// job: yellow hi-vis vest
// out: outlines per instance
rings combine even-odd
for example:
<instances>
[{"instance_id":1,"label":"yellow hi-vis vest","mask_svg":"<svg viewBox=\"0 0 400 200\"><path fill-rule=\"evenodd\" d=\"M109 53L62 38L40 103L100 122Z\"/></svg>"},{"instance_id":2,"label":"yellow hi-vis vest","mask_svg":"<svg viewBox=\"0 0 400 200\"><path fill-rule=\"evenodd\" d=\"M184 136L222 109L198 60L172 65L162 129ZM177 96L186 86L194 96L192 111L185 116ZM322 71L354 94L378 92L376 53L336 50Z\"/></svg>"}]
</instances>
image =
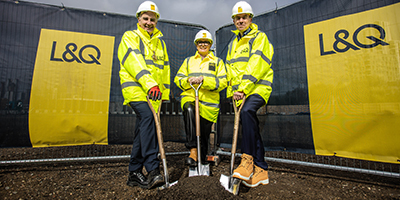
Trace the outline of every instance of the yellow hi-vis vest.
<instances>
[{"instance_id":1,"label":"yellow hi-vis vest","mask_svg":"<svg viewBox=\"0 0 400 200\"><path fill-rule=\"evenodd\" d=\"M125 31L118 49L118 57L120 61L120 81L122 89L122 93L124 98L124 105L128 105L130 102L147 101L146 97L150 88L158 85L162 93L162 100L169 100L170 86L170 70L169 59L165 43L161 38L163 35L159 30L155 28L152 37L143 29L137 23L137 30L129 31ZM152 101L154 109L157 110L159 105L160 104Z\"/></svg>"},{"instance_id":2,"label":"yellow hi-vis vest","mask_svg":"<svg viewBox=\"0 0 400 200\"><path fill-rule=\"evenodd\" d=\"M267 103L272 91L273 71L271 68L274 51L272 45L269 41L266 34L258 30L258 26L253 23L250 26L251 30L248 34L244 36L238 41L238 37L236 37L230 42L226 59L227 75L228 81L227 96L228 98L232 97L234 92L244 92L247 97L253 94L259 94L265 101ZM235 29L234 33L238 36L239 31ZM242 101L238 101L239 106Z\"/></svg>"},{"instance_id":3,"label":"yellow hi-vis vest","mask_svg":"<svg viewBox=\"0 0 400 200\"><path fill-rule=\"evenodd\" d=\"M199 91L199 107L200 115L204 118L212 122L216 123L218 118L220 98L219 92L226 88L227 84L226 75L226 70L224 62L219 58L213 55L211 51L202 61L202 59L198 52L193 56L186 58L181 66L174 79L175 84L184 91L181 94L181 104L182 110L184 104L189 101L195 101L195 93L193 89L192 89L188 80L191 77L196 77L203 76L203 83ZM197 88L198 84L193 86Z\"/></svg>"}]
</instances>

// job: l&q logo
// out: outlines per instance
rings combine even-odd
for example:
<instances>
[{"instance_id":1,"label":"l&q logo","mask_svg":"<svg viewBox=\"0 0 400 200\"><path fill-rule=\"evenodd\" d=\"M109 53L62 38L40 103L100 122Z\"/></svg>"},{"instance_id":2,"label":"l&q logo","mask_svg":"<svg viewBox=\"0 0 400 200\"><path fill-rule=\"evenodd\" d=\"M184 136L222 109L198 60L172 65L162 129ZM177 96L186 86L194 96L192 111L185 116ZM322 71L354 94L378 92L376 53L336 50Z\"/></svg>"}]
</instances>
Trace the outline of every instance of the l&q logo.
<instances>
[{"instance_id":1,"label":"l&q logo","mask_svg":"<svg viewBox=\"0 0 400 200\"><path fill-rule=\"evenodd\" d=\"M54 146L78 144L107 144L107 125L109 105L111 80L112 65L114 56L114 45L115 37L111 36L78 32L64 31L48 29L41 29L37 50L34 70L33 74L30 100L29 131L32 146L37 147ZM46 103L48 102L58 102L56 103Z\"/></svg>"},{"instance_id":2,"label":"l&q logo","mask_svg":"<svg viewBox=\"0 0 400 200\"><path fill-rule=\"evenodd\" d=\"M334 36L335 41L332 45L333 50L326 51L323 38L323 34L319 34L320 55L322 56L327 55L346 52L350 49L355 50L360 50L360 48L373 48L379 45L385 46L389 44L384 41L386 34L384 28L376 24L366 24L361 26L353 32L352 38L349 38L350 34L348 30L342 29L337 31ZM366 37L370 41L367 43L362 43L366 41L360 41L360 32L367 29L374 29L378 31L380 35L378 37L371 35ZM346 39L352 39L353 44Z\"/></svg>"},{"instance_id":3,"label":"l&q logo","mask_svg":"<svg viewBox=\"0 0 400 200\"><path fill-rule=\"evenodd\" d=\"M65 47L65 51L63 52L61 57L57 57L55 56L57 47L57 41L53 41L51 55L50 59L51 61L66 62L73 62L75 61L79 63L85 62L83 63L90 64L95 63L100 66L99 58L100 60L101 54L101 53L98 47L94 45L89 44L82 47L81 47L78 52L78 46L74 43L68 43ZM94 56L93 53L92 55L93 49L96 54ZM85 57L89 57L90 58L85 58ZM89 50L92 49L92 51Z\"/></svg>"}]
</instances>

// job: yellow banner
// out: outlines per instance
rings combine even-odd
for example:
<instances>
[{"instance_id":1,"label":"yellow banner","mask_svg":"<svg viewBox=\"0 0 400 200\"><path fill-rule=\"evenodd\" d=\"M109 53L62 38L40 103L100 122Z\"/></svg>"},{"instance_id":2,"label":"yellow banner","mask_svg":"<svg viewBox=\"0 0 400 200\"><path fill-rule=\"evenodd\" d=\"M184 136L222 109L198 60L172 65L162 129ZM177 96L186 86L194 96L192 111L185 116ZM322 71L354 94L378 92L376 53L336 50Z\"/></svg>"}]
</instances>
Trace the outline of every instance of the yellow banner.
<instances>
[{"instance_id":1,"label":"yellow banner","mask_svg":"<svg viewBox=\"0 0 400 200\"><path fill-rule=\"evenodd\" d=\"M108 118L110 85L112 64L114 47L114 37L108 36L46 29L42 29L38 46L32 83L29 112L29 131L31 142L34 147L98 144L107 144Z\"/></svg>"},{"instance_id":2,"label":"yellow banner","mask_svg":"<svg viewBox=\"0 0 400 200\"><path fill-rule=\"evenodd\" d=\"M400 163L400 47L400 16L398 12L400 8L400 2L389 6L341 17L304 26L310 109L313 135L316 154L321 155L329 155L394 163Z\"/></svg>"}]
</instances>

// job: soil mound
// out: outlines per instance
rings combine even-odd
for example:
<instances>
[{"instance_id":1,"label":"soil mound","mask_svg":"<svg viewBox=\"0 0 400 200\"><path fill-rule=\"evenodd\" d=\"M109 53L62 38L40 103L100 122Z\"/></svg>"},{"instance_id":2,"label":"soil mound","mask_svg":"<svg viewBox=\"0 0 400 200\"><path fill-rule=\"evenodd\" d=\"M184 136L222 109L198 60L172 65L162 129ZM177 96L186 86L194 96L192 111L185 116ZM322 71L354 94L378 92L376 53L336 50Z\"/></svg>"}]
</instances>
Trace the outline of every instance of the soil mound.
<instances>
[{"instance_id":1,"label":"soil mound","mask_svg":"<svg viewBox=\"0 0 400 200\"><path fill-rule=\"evenodd\" d=\"M188 177L180 179L177 184L174 185L167 189L162 190L156 195L148 197L151 199L160 199L158 200L165 199L243 199L233 195L224 189L224 188L220 183L219 179L216 177L198 176L193 177Z\"/></svg>"}]
</instances>

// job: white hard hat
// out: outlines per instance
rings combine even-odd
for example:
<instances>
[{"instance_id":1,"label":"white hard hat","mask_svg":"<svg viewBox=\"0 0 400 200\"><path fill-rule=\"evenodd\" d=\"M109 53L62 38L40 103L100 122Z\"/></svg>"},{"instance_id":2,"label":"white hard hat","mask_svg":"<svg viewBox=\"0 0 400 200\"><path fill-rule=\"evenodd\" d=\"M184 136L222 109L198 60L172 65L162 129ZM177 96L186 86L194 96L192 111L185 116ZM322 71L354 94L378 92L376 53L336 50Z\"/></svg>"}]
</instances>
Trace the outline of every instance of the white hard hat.
<instances>
[{"instance_id":1,"label":"white hard hat","mask_svg":"<svg viewBox=\"0 0 400 200\"><path fill-rule=\"evenodd\" d=\"M237 2L234 6L232 10L232 17L233 19L235 15L242 14L250 14L250 17L253 17L254 13L253 15L252 7L245 1L240 1L238 2Z\"/></svg>"},{"instance_id":2,"label":"white hard hat","mask_svg":"<svg viewBox=\"0 0 400 200\"><path fill-rule=\"evenodd\" d=\"M197 41L197 40L202 39L206 39L210 41L212 45L213 43L213 41L212 36L210 32L206 30L200 30L196 35L194 41L195 45Z\"/></svg>"},{"instance_id":3,"label":"white hard hat","mask_svg":"<svg viewBox=\"0 0 400 200\"><path fill-rule=\"evenodd\" d=\"M150 1L146 1L139 5L137 12L136 13L136 17L139 18L139 17L142 12L146 12L149 11L155 13L157 17L157 19L160 17L158 8L156 4L154 2Z\"/></svg>"}]
</instances>

